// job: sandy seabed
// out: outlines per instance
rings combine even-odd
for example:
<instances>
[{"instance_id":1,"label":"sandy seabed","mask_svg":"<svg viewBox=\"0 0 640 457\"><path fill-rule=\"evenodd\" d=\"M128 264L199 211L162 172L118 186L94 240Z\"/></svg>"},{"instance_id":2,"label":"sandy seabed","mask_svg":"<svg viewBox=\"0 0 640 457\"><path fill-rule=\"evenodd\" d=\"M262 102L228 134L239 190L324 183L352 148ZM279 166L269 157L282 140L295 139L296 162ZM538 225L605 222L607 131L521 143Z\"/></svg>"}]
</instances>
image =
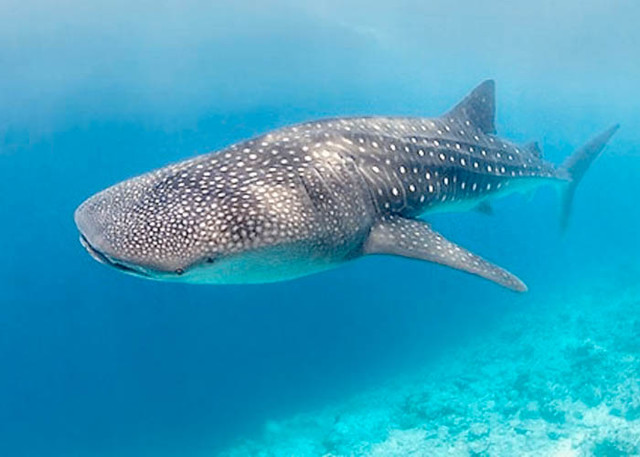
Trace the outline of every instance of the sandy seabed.
<instances>
[{"instance_id":1,"label":"sandy seabed","mask_svg":"<svg viewBox=\"0 0 640 457\"><path fill-rule=\"evenodd\" d=\"M640 455L640 288L604 288L583 293L559 293L539 305L503 317L493 328L450 350L421 373L396 379L342 403L266 424L261 437L243 441L221 455L225 457L411 456L418 457L461 456L496 456L615 457Z\"/></svg>"}]
</instances>

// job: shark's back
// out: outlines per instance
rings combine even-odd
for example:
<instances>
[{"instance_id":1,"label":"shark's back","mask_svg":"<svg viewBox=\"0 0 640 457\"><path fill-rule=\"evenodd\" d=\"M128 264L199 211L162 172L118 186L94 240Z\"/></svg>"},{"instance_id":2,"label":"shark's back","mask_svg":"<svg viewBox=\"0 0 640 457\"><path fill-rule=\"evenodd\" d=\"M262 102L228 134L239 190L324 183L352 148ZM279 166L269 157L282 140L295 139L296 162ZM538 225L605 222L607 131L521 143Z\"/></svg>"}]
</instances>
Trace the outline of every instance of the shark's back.
<instances>
[{"instance_id":1,"label":"shark's back","mask_svg":"<svg viewBox=\"0 0 640 457\"><path fill-rule=\"evenodd\" d=\"M434 118L369 117L328 119L288 128L278 133L290 141L302 141L308 151L329 151L324 158L322 153L312 155L315 167L331 166L336 160L330 158L335 154L362 178L378 213L413 215L459 207L474 206L483 200L505 191L516 182L520 184L528 179L566 179L552 164L543 160L536 144L519 146L483 131L466 118L452 115Z\"/></svg>"}]
</instances>

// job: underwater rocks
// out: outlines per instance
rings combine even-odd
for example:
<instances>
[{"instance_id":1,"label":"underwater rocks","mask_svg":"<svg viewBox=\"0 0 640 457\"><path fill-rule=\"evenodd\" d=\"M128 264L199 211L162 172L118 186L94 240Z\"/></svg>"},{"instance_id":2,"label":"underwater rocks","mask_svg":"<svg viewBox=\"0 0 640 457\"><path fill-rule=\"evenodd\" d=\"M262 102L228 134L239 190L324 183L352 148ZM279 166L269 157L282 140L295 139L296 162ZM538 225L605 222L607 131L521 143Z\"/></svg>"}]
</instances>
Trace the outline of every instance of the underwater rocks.
<instances>
[{"instance_id":1,"label":"underwater rocks","mask_svg":"<svg viewBox=\"0 0 640 457\"><path fill-rule=\"evenodd\" d=\"M341 457L346 456L403 456L428 457L451 456L496 456L615 457L640 456L640 291L627 289L626 293L572 294L572 300L556 298L506 316L497 325L499 329L451 350L422 373L390 381L388 385L363 394L347 402L280 422L276 431L266 428L261 439L244 441L222 455L228 457L251 456Z\"/></svg>"}]
</instances>

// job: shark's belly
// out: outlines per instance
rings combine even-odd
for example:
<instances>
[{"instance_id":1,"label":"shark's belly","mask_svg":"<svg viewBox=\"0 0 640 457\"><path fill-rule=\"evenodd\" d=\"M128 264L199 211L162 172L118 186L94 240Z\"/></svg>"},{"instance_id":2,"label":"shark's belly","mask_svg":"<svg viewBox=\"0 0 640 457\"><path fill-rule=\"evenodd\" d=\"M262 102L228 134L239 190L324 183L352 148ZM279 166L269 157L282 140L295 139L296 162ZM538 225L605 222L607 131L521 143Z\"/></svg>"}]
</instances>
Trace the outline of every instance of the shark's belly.
<instances>
[{"instance_id":1,"label":"shark's belly","mask_svg":"<svg viewBox=\"0 0 640 457\"><path fill-rule=\"evenodd\" d=\"M349 255L345 252L329 252L324 249L317 250L307 244L294 246L286 246L254 251L228 257L209 264L205 264L191 269L175 280L182 282L205 284L238 284L275 282L297 278L333 268L344 262Z\"/></svg>"}]
</instances>

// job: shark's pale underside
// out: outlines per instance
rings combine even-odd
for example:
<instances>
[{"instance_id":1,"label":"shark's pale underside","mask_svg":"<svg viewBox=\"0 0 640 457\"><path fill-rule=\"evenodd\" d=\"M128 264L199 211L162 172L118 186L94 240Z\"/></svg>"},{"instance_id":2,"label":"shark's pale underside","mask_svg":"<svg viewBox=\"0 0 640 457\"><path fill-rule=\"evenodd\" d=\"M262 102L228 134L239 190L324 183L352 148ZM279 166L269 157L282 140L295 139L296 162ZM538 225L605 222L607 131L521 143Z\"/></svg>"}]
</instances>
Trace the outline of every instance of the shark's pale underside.
<instances>
[{"instance_id":1,"label":"shark's pale underside","mask_svg":"<svg viewBox=\"0 0 640 457\"><path fill-rule=\"evenodd\" d=\"M575 187L618 127L611 127L590 141L558 167L544 161L536 144L518 145L494 135L494 82L486 80L449 112L436 118L360 117L327 119L291 126L121 182L89 198L76 210L75 217L83 245L97 260L130 273L156 279L203 283L254 283L278 281L314 273L369 254L390 254L438 263L486 278L513 290L524 291L527 287L514 275L444 238L419 217L440 211L461 211L488 207L487 200L549 182L564 187L562 225L566 225Z\"/></svg>"}]
</instances>

